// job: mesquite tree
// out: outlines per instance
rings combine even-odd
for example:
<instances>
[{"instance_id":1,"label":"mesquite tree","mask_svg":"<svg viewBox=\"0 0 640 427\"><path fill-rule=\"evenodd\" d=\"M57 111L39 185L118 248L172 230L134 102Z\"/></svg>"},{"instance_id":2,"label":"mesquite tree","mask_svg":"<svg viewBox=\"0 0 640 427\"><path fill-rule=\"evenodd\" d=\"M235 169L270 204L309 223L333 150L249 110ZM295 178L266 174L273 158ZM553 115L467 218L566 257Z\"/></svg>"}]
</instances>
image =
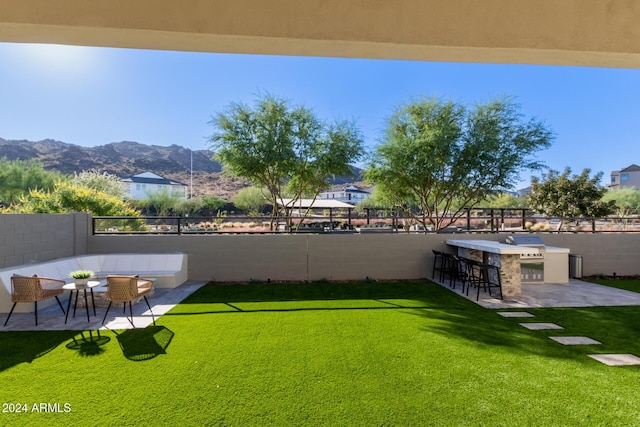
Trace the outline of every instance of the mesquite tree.
<instances>
[{"instance_id":1,"label":"mesquite tree","mask_svg":"<svg viewBox=\"0 0 640 427\"><path fill-rule=\"evenodd\" d=\"M246 178L255 185L265 189L268 202L272 204L271 229L276 226L280 212L279 205L284 205L285 191L294 201L304 196L316 199L320 192L328 187L330 176L343 176L352 174L351 162L357 161L362 154L362 136L354 123L347 121L338 121L328 124L320 120L308 109L302 106L293 107L286 101L270 95L263 95L258 98L253 106L233 102L222 112L213 117L210 123L215 130L210 139L211 148L215 151L214 158L222 163L226 171L235 176Z\"/></svg>"},{"instance_id":2,"label":"mesquite tree","mask_svg":"<svg viewBox=\"0 0 640 427\"><path fill-rule=\"evenodd\" d=\"M406 103L396 110L387 121L386 132L371 160L365 176L369 182L375 184L382 196L426 228L432 223L437 232L452 224L463 215L465 208L471 208L491 195L508 190L516 183L521 171L540 169L543 165L532 156L537 152L549 146L554 136L544 123L535 119L525 120L519 112L519 106L506 97L486 103L480 103L472 107L435 98Z\"/></svg>"}]
</instances>

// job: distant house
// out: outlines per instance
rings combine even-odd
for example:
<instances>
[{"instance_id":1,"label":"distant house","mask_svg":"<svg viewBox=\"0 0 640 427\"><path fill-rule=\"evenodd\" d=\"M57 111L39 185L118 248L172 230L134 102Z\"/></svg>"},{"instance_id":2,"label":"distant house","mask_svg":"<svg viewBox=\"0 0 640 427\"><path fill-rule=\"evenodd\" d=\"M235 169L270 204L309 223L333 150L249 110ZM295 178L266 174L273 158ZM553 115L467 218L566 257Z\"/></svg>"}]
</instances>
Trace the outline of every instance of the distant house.
<instances>
[{"instance_id":1,"label":"distant house","mask_svg":"<svg viewBox=\"0 0 640 427\"><path fill-rule=\"evenodd\" d=\"M523 188L516 191L516 195L519 197L525 197L532 192L532 186L528 186L528 187Z\"/></svg>"},{"instance_id":2,"label":"distant house","mask_svg":"<svg viewBox=\"0 0 640 427\"><path fill-rule=\"evenodd\" d=\"M640 166L633 164L619 171L611 171L611 180L609 186L611 189L630 187L635 187L636 189L640 189Z\"/></svg>"},{"instance_id":3,"label":"distant house","mask_svg":"<svg viewBox=\"0 0 640 427\"><path fill-rule=\"evenodd\" d=\"M324 200L328 199L348 203L354 205L365 199L371 195L371 189L365 189L352 185L347 186L338 186L334 187L329 191L321 193L318 197L319 199Z\"/></svg>"},{"instance_id":4,"label":"distant house","mask_svg":"<svg viewBox=\"0 0 640 427\"><path fill-rule=\"evenodd\" d=\"M126 178L121 180L123 187L128 194L130 198L137 200L148 198L149 194L166 191L171 195L183 200L187 199L187 185L182 183L165 178L150 172L146 172Z\"/></svg>"}]
</instances>

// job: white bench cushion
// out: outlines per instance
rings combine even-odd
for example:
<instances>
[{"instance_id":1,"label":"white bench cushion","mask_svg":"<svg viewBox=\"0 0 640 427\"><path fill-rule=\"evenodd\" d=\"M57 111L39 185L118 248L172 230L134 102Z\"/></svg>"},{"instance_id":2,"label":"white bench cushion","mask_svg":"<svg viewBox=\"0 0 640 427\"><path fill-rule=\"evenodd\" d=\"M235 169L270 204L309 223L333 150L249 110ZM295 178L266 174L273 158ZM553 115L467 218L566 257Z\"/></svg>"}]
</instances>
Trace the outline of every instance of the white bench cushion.
<instances>
[{"instance_id":1,"label":"white bench cushion","mask_svg":"<svg viewBox=\"0 0 640 427\"><path fill-rule=\"evenodd\" d=\"M0 313L8 313L12 306L10 277L14 274L29 276L35 274L41 277L47 277L70 281L69 272L76 270L92 270L97 277L105 277L109 274L136 275L143 277L155 278L154 286L160 288L175 288L188 280L188 269L187 254L178 253L174 254L154 254L136 253L134 254L112 254L84 255L70 258L66 258L40 263L21 265L0 270ZM17 304L15 312L30 312L33 308L31 304ZM56 302L43 301L42 307Z\"/></svg>"}]
</instances>

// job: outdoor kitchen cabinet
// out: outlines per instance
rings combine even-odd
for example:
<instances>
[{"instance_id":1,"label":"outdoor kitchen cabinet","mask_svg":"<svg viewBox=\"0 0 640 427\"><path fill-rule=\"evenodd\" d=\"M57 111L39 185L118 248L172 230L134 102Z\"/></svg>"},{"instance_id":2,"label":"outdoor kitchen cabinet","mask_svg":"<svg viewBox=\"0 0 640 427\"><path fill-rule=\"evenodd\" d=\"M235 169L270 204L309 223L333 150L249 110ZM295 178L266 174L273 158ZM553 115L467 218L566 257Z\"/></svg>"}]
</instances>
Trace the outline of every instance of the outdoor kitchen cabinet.
<instances>
[{"instance_id":1,"label":"outdoor kitchen cabinet","mask_svg":"<svg viewBox=\"0 0 640 427\"><path fill-rule=\"evenodd\" d=\"M545 283L560 284L567 284L569 281L569 254L570 250L566 248L547 246L546 247L544 262L544 273Z\"/></svg>"},{"instance_id":2,"label":"outdoor kitchen cabinet","mask_svg":"<svg viewBox=\"0 0 640 427\"><path fill-rule=\"evenodd\" d=\"M522 291L521 283L534 284L567 284L569 280L568 261L569 249L547 246L538 244L529 246L504 243L486 240L456 240L446 240L446 244L455 247L459 256L479 260L500 267L503 285L503 296L520 296ZM542 274L536 275L535 279L521 277L521 266L523 262L536 263L541 267Z\"/></svg>"}]
</instances>

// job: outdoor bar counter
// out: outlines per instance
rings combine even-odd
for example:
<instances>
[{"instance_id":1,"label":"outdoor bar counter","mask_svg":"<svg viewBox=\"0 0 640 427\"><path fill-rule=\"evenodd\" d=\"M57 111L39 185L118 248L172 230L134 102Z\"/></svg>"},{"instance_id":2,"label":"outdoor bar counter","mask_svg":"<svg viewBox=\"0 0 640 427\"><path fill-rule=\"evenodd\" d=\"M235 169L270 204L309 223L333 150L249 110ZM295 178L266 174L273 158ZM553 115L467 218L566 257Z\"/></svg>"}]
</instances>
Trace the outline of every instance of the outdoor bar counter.
<instances>
[{"instance_id":1,"label":"outdoor bar counter","mask_svg":"<svg viewBox=\"0 0 640 427\"><path fill-rule=\"evenodd\" d=\"M503 297L515 297L521 295L521 276L520 259L521 255L539 251L535 248L518 246L486 240L446 240L446 244L457 248L457 255L461 257L477 260L499 267L501 272L502 288Z\"/></svg>"}]
</instances>

